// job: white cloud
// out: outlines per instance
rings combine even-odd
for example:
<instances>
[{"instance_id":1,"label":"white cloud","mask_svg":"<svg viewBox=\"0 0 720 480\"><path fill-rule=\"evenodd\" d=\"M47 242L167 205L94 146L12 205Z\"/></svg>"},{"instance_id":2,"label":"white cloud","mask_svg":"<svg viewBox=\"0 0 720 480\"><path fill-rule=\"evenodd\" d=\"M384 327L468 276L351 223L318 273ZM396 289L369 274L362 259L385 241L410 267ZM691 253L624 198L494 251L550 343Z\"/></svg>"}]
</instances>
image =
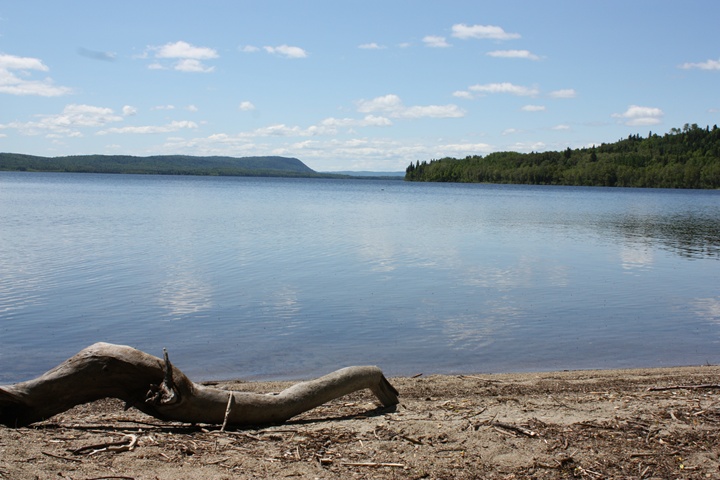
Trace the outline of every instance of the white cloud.
<instances>
[{"instance_id":1,"label":"white cloud","mask_svg":"<svg viewBox=\"0 0 720 480\"><path fill-rule=\"evenodd\" d=\"M484 39L507 40L520 38L520 34L504 32L504 29L498 26L486 25L474 25L470 26L463 24L457 24L452 26L452 36L461 39Z\"/></svg>"},{"instance_id":2,"label":"white cloud","mask_svg":"<svg viewBox=\"0 0 720 480\"><path fill-rule=\"evenodd\" d=\"M279 46L265 46L261 48L268 53L291 59L300 58L306 58L309 53L300 47L286 45L284 44ZM254 53L261 50L259 47L251 45L246 45L238 48L240 51L246 53ZM370 49L377 48L383 48L374 43L361 45L358 48Z\"/></svg>"},{"instance_id":3,"label":"white cloud","mask_svg":"<svg viewBox=\"0 0 720 480\"><path fill-rule=\"evenodd\" d=\"M360 162L367 163L365 169L376 169L367 167L372 164L383 166L378 170L386 170L391 163L395 165L397 170L404 170L408 163L419 158L432 158L438 156L438 146L434 142L431 147L417 144L408 145L392 140L382 139L353 138L345 140L334 139L328 142L312 141L300 142L290 145L284 150L292 152L302 148L304 157L310 156L318 159L322 159L335 163L338 158L347 157L353 157L355 163Z\"/></svg>"},{"instance_id":4,"label":"white cloud","mask_svg":"<svg viewBox=\"0 0 720 480\"><path fill-rule=\"evenodd\" d=\"M321 122L321 126L334 127L360 127L383 126L388 126L392 125L392 121L385 117L372 115L366 115L364 118L360 119L345 118L339 119L331 117L326 119Z\"/></svg>"},{"instance_id":5,"label":"white cloud","mask_svg":"<svg viewBox=\"0 0 720 480\"><path fill-rule=\"evenodd\" d=\"M322 171L339 170L348 170L348 160L338 160L352 158L353 169L403 171L410 161L426 158L437 158L448 155L458 157L492 151L494 148L484 143L439 142L435 139L420 140L409 143L388 138L377 138L356 136L347 138L323 138L318 135L309 135L311 129L307 129L282 125L277 125L270 129L263 129L231 135L219 133L203 137L187 138L167 138L162 147L167 153L175 153L181 151L191 155L283 155L300 157L312 168ZM338 119L337 122L344 123L345 119ZM317 128L311 131L315 132L322 129ZM277 135L267 135L271 131ZM327 123L336 123L333 119Z\"/></svg>"},{"instance_id":6,"label":"white cloud","mask_svg":"<svg viewBox=\"0 0 720 480\"><path fill-rule=\"evenodd\" d=\"M499 58L516 58L534 60L540 60L540 57L534 54L527 50L498 50L496 51L492 51L487 53L488 56Z\"/></svg>"},{"instance_id":7,"label":"white cloud","mask_svg":"<svg viewBox=\"0 0 720 480\"><path fill-rule=\"evenodd\" d=\"M550 97L556 98L560 98L564 99L569 98L575 98L577 94L575 90L573 89L560 89L562 90L557 90L549 93Z\"/></svg>"},{"instance_id":8,"label":"white cloud","mask_svg":"<svg viewBox=\"0 0 720 480\"><path fill-rule=\"evenodd\" d=\"M448 156L458 158L464 157L470 155L475 155L479 153L490 153L493 149L491 145L484 143L462 143L460 144L449 144L441 145L437 148L438 152L435 156L438 157L442 156L443 157Z\"/></svg>"},{"instance_id":9,"label":"white cloud","mask_svg":"<svg viewBox=\"0 0 720 480\"><path fill-rule=\"evenodd\" d=\"M255 110L255 106L252 102L248 101L244 101L242 102L241 102L238 108L242 111L250 111Z\"/></svg>"},{"instance_id":10,"label":"white cloud","mask_svg":"<svg viewBox=\"0 0 720 480\"><path fill-rule=\"evenodd\" d=\"M358 111L362 113L383 112L394 118L456 118L465 116L464 111L454 104L442 105L414 106L410 107L405 106L402 101L397 95L390 94L369 100L361 100L357 102Z\"/></svg>"},{"instance_id":11,"label":"white cloud","mask_svg":"<svg viewBox=\"0 0 720 480\"><path fill-rule=\"evenodd\" d=\"M559 124L557 125L552 127L552 130L560 131L569 130L572 128L568 125L563 124Z\"/></svg>"},{"instance_id":12,"label":"white cloud","mask_svg":"<svg viewBox=\"0 0 720 480\"><path fill-rule=\"evenodd\" d=\"M368 43L359 45L358 48L362 49L375 50L384 49L387 47L378 44L374 42L370 43Z\"/></svg>"},{"instance_id":13,"label":"white cloud","mask_svg":"<svg viewBox=\"0 0 720 480\"><path fill-rule=\"evenodd\" d=\"M392 126L393 122L388 116L369 113L359 118L339 118L329 117L314 125L307 127L279 124L268 125L264 127L232 134L218 132L204 137L188 138L168 138L162 147L169 152L183 151L188 154L207 155L265 155L270 154L300 156L311 162L321 160L333 163L339 158L351 157L356 159L367 158L379 165L390 160L402 171L410 160L437 157L440 149L445 151L444 155L467 155L489 150L488 144L480 143L458 143L448 142L447 146L433 139L407 144L403 142L384 138L377 139L356 136L356 129ZM390 98L376 101L376 105L392 106L399 104ZM387 162L381 170L389 168Z\"/></svg>"},{"instance_id":14,"label":"white cloud","mask_svg":"<svg viewBox=\"0 0 720 480\"><path fill-rule=\"evenodd\" d=\"M27 79L31 75L30 71L37 71L46 72L50 70L40 59L29 57L21 57L5 54L0 54L0 93L4 93L14 95L34 95L50 97L55 96L60 96L72 93L71 88L56 86L53 82L49 77L41 81ZM16 75L13 71L18 71L20 76Z\"/></svg>"},{"instance_id":15,"label":"white cloud","mask_svg":"<svg viewBox=\"0 0 720 480\"><path fill-rule=\"evenodd\" d=\"M193 129L198 127L198 126L195 122L189 121L172 121L168 126L168 127L173 129L174 130L185 128L191 128Z\"/></svg>"},{"instance_id":16,"label":"white cloud","mask_svg":"<svg viewBox=\"0 0 720 480\"><path fill-rule=\"evenodd\" d=\"M521 108L522 111L529 112L534 112L545 111L546 107L545 106L537 105L526 105Z\"/></svg>"},{"instance_id":17,"label":"white cloud","mask_svg":"<svg viewBox=\"0 0 720 480\"><path fill-rule=\"evenodd\" d=\"M202 150L198 150L198 154L206 155L215 154L227 154L225 149L245 150L250 148L255 149L258 153L271 151L277 153L270 145L262 145L249 143L255 139L266 138L282 139L280 138L333 136L338 135L338 128L352 129L356 127L381 127L393 125L389 119L381 116L367 115L362 119L342 118L328 118L315 125L304 128L299 126L292 126L284 124L275 124L231 135L223 133L216 133L204 138L190 140L182 139L169 140L177 147L182 144L184 149L194 149L205 144ZM182 126L175 122L171 125L160 127L130 127L109 129L100 133L163 133L176 130ZM193 122L187 122L186 128L195 128ZM298 143L309 143L315 141L307 140ZM215 146L222 145L222 149ZM331 139L331 143L336 141Z\"/></svg>"},{"instance_id":18,"label":"white cloud","mask_svg":"<svg viewBox=\"0 0 720 480\"><path fill-rule=\"evenodd\" d=\"M358 103L358 111L367 113L368 112L382 111L385 112L393 112L403 108L401 99L397 95L389 94L384 96L375 98L370 100L360 100Z\"/></svg>"},{"instance_id":19,"label":"white cloud","mask_svg":"<svg viewBox=\"0 0 720 480\"><path fill-rule=\"evenodd\" d=\"M178 41L160 46L154 46L148 47L148 50L154 52L154 58L162 60L151 63L147 68L156 70L169 68L161 61L166 59L175 60L171 64L173 69L181 72L202 73L209 73L214 71L214 67L208 67L201 61L214 59L219 57L217 51L211 48L194 46L184 41Z\"/></svg>"},{"instance_id":20,"label":"white cloud","mask_svg":"<svg viewBox=\"0 0 720 480\"><path fill-rule=\"evenodd\" d=\"M41 123L49 127L95 127L104 125L113 122L121 121L122 117L115 114L112 109L108 108L81 104L70 104L64 108L62 114L45 116Z\"/></svg>"},{"instance_id":21,"label":"white cloud","mask_svg":"<svg viewBox=\"0 0 720 480\"><path fill-rule=\"evenodd\" d=\"M192 104L186 107L186 111L187 110L191 112L195 112L199 111L199 108L196 106Z\"/></svg>"},{"instance_id":22,"label":"white cloud","mask_svg":"<svg viewBox=\"0 0 720 480\"><path fill-rule=\"evenodd\" d=\"M293 59L298 58L306 58L308 55L306 51L301 48L296 46L281 45L276 47L268 46L263 47L266 52L284 57Z\"/></svg>"},{"instance_id":23,"label":"white cloud","mask_svg":"<svg viewBox=\"0 0 720 480\"><path fill-rule=\"evenodd\" d=\"M285 124L278 124L270 125L246 132L231 136L226 134L217 134L210 137L216 141L222 140L229 142L235 142L241 139L245 141L252 138L267 137L313 137L325 135L333 136L338 134L338 128L371 127L382 127L392 125L392 122L387 118L381 116L367 115L362 119L344 118L336 118L330 117L323 120L318 124L304 128L299 126L289 126Z\"/></svg>"},{"instance_id":24,"label":"white cloud","mask_svg":"<svg viewBox=\"0 0 720 480\"><path fill-rule=\"evenodd\" d=\"M459 118L465 116L465 112L457 106L453 104L446 105L437 105L417 106L407 107L402 111L395 114L400 118Z\"/></svg>"},{"instance_id":25,"label":"white cloud","mask_svg":"<svg viewBox=\"0 0 720 480\"><path fill-rule=\"evenodd\" d=\"M612 117L622 119L625 125L632 126L655 125L661 123L664 113L661 109L654 107L647 107L632 105L622 114L613 114Z\"/></svg>"},{"instance_id":26,"label":"white cloud","mask_svg":"<svg viewBox=\"0 0 720 480\"><path fill-rule=\"evenodd\" d=\"M317 127L314 126L304 129L298 126L288 126L284 124L276 124L260 128L248 133L241 134L241 136L248 137L268 137L266 136L275 137L312 136L320 133Z\"/></svg>"},{"instance_id":27,"label":"white cloud","mask_svg":"<svg viewBox=\"0 0 720 480\"><path fill-rule=\"evenodd\" d=\"M174 121L169 124L160 126L136 126L118 127L102 130L96 133L97 135L116 134L148 134L167 133L177 131L183 129L193 129L198 127L197 123L190 121Z\"/></svg>"},{"instance_id":28,"label":"white cloud","mask_svg":"<svg viewBox=\"0 0 720 480\"><path fill-rule=\"evenodd\" d=\"M505 93L520 96L533 96L539 93L537 89L538 88L521 86L506 82L501 83L479 84L468 87L473 92L477 92L481 94L486 94Z\"/></svg>"},{"instance_id":29,"label":"white cloud","mask_svg":"<svg viewBox=\"0 0 720 480\"><path fill-rule=\"evenodd\" d=\"M432 35L428 35L423 38L423 42L427 47L438 48L446 48L452 46L446 41L445 37Z\"/></svg>"},{"instance_id":30,"label":"white cloud","mask_svg":"<svg viewBox=\"0 0 720 480\"><path fill-rule=\"evenodd\" d=\"M126 106L123 106L122 111L124 116L132 116L137 114L137 109L134 107L128 105L124 105Z\"/></svg>"},{"instance_id":31,"label":"white cloud","mask_svg":"<svg viewBox=\"0 0 720 480\"><path fill-rule=\"evenodd\" d=\"M199 60L195 59L181 59L175 64L174 69L178 71L186 72L205 73L209 73L214 71L214 67L208 67L203 64Z\"/></svg>"},{"instance_id":32,"label":"white cloud","mask_svg":"<svg viewBox=\"0 0 720 480\"><path fill-rule=\"evenodd\" d=\"M49 71L49 68L38 59L29 57L21 57L5 54L0 54L0 69L9 70L32 70Z\"/></svg>"},{"instance_id":33,"label":"white cloud","mask_svg":"<svg viewBox=\"0 0 720 480\"><path fill-rule=\"evenodd\" d=\"M720 59L716 60L710 59L704 62L694 63L685 63L680 66L680 68L685 69L690 69L713 70L720 70Z\"/></svg>"},{"instance_id":34,"label":"white cloud","mask_svg":"<svg viewBox=\"0 0 720 480\"><path fill-rule=\"evenodd\" d=\"M459 98L470 99L474 98L472 94L473 93L471 93L467 91L456 91L451 94L455 97Z\"/></svg>"},{"instance_id":35,"label":"white cloud","mask_svg":"<svg viewBox=\"0 0 720 480\"><path fill-rule=\"evenodd\" d=\"M14 128L27 135L36 135L42 133L54 135L54 138L72 136L76 137L82 135L77 128L90 127L99 127L114 122L122 121L123 117L115 114L112 109L81 104L69 104L64 108L62 113L51 115L38 115L40 121L26 122L14 122L0 126L0 128Z\"/></svg>"},{"instance_id":36,"label":"white cloud","mask_svg":"<svg viewBox=\"0 0 720 480\"><path fill-rule=\"evenodd\" d=\"M174 110L176 106L172 105L160 105L158 106L152 107L151 110Z\"/></svg>"},{"instance_id":37,"label":"white cloud","mask_svg":"<svg viewBox=\"0 0 720 480\"><path fill-rule=\"evenodd\" d=\"M518 142L508 148L508 150L514 151L518 151L522 152L523 151L527 152L534 151L541 151L546 148L546 144L543 142L536 142L530 143Z\"/></svg>"},{"instance_id":38,"label":"white cloud","mask_svg":"<svg viewBox=\"0 0 720 480\"><path fill-rule=\"evenodd\" d=\"M156 51L155 58L169 58L188 59L205 60L218 58L218 54L214 49L205 47L196 47L184 41L180 41L173 43L169 43L159 47L152 47Z\"/></svg>"}]
</instances>

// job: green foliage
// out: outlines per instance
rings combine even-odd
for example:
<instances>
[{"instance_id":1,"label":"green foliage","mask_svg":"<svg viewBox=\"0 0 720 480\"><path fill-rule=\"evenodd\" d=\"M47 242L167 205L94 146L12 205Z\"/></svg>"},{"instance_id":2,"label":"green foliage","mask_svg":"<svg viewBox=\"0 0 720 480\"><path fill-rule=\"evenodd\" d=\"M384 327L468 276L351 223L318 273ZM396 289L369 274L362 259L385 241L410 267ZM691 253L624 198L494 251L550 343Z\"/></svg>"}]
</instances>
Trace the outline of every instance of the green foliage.
<instances>
[{"instance_id":1,"label":"green foliage","mask_svg":"<svg viewBox=\"0 0 720 480\"><path fill-rule=\"evenodd\" d=\"M673 128L670 133L660 136L651 132L644 138L638 135L632 135L615 143L559 152L536 152L525 154L514 152L497 152L484 156L469 156L464 159L444 158L427 162L417 162L407 167L405 179L409 181L497 183L554 185L716 189L720 188L720 130L716 125L711 129L686 124L682 129Z\"/></svg>"},{"instance_id":2,"label":"green foliage","mask_svg":"<svg viewBox=\"0 0 720 480\"><path fill-rule=\"evenodd\" d=\"M300 177L329 176L315 172L298 159L272 156L262 157L200 157L175 155L140 157L117 155L90 155L55 157L43 157L11 153L0 153L0 170L23 171L42 171L88 173L162 174L177 175L253 176L295 176Z\"/></svg>"}]
</instances>

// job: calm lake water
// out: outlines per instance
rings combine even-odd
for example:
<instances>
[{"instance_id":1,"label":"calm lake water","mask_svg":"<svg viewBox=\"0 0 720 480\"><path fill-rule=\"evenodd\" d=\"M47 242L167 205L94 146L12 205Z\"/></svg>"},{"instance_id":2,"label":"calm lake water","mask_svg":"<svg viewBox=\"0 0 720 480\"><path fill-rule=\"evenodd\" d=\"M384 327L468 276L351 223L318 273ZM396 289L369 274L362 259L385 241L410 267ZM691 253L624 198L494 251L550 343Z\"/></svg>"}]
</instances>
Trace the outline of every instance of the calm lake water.
<instances>
[{"instance_id":1,"label":"calm lake water","mask_svg":"<svg viewBox=\"0 0 720 480\"><path fill-rule=\"evenodd\" d=\"M406 183L398 181L148 176L0 172L0 384L35 377L97 340L127 344L159 356L167 346L172 361L193 379L293 379L314 377L351 364L377 364L391 375L498 372L720 364L720 191L701 191Z\"/></svg>"}]
</instances>

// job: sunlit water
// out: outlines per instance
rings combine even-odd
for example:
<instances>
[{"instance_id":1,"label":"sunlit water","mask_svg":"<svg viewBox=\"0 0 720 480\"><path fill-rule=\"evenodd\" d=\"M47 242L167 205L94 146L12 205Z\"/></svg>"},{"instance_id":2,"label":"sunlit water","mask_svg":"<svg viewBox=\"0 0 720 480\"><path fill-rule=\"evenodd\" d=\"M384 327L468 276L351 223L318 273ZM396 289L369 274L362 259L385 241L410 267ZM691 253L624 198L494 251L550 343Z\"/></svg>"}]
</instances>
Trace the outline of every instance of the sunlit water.
<instances>
[{"instance_id":1,"label":"sunlit water","mask_svg":"<svg viewBox=\"0 0 720 480\"><path fill-rule=\"evenodd\" d=\"M159 356L166 346L174 363L194 379L247 378L308 378L351 364L377 364L392 375L634 367L720 363L720 191L694 191L408 183L400 181L191 177L24 173L0 173L0 384L34 377L97 340L127 344Z\"/></svg>"}]
</instances>

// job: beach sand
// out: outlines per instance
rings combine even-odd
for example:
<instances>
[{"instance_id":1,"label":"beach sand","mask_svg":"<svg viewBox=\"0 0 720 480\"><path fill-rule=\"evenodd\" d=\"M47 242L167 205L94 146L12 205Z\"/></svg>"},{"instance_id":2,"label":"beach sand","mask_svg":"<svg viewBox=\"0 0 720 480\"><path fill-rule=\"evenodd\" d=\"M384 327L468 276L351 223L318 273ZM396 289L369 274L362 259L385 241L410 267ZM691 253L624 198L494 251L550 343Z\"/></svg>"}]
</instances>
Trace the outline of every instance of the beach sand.
<instances>
[{"instance_id":1,"label":"beach sand","mask_svg":"<svg viewBox=\"0 0 720 480\"><path fill-rule=\"evenodd\" d=\"M125 412L119 400L105 400L84 405L27 428L12 429L0 426L0 479L156 479L343 478L405 479L466 478L720 478L720 366L674 368L510 374L447 375L389 379L400 392L400 404L394 409L379 409L371 392L359 392L328 403L280 425L222 431L216 426L165 423L131 409ZM293 382L255 383L221 382L219 388L260 392L277 392ZM663 390L649 390L654 387L674 387Z\"/></svg>"}]
</instances>

